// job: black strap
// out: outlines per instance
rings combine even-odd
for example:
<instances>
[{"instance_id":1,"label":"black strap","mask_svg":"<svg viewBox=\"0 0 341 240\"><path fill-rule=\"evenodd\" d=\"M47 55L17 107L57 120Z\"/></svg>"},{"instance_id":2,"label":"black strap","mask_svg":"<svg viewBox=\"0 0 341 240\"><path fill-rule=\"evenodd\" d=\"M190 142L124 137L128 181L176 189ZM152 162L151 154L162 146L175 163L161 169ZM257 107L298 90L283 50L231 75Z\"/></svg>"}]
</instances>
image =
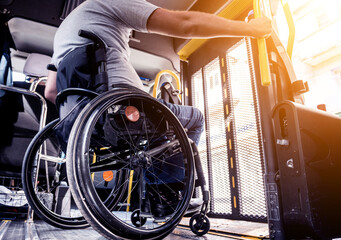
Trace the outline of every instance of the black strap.
<instances>
[{"instance_id":1,"label":"black strap","mask_svg":"<svg viewBox=\"0 0 341 240\"><path fill-rule=\"evenodd\" d=\"M107 85L102 85L98 87L97 86L96 91L98 93L102 93L108 91L108 89Z\"/></svg>"},{"instance_id":2,"label":"black strap","mask_svg":"<svg viewBox=\"0 0 341 240\"><path fill-rule=\"evenodd\" d=\"M99 93L104 93L102 92L108 91L108 79L107 72L99 72L95 77L94 83L94 87L95 91Z\"/></svg>"},{"instance_id":3,"label":"black strap","mask_svg":"<svg viewBox=\"0 0 341 240\"><path fill-rule=\"evenodd\" d=\"M102 72L98 74L95 77L95 87L96 87L100 85L106 84L107 86L107 74L106 72Z\"/></svg>"},{"instance_id":4,"label":"black strap","mask_svg":"<svg viewBox=\"0 0 341 240\"><path fill-rule=\"evenodd\" d=\"M95 59L96 63L105 62L106 60L106 53L105 49L101 48L97 49L95 51Z\"/></svg>"}]
</instances>

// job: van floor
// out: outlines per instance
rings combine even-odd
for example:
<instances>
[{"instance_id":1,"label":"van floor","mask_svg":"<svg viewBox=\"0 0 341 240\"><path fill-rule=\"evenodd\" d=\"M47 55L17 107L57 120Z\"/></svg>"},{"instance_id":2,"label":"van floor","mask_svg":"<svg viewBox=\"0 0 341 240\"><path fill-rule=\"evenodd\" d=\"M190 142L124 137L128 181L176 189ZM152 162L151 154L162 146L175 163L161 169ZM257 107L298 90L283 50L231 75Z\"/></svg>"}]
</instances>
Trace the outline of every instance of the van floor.
<instances>
[{"instance_id":1,"label":"van floor","mask_svg":"<svg viewBox=\"0 0 341 240\"><path fill-rule=\"evenodd\" d=\"M67 240L71 239L102 240L106 239L90 227L84 229L70 230L59 229L48 224L40 220L36 220L32 223L28 223L22 219L16 220L1 220L0 227L0 240L9 240L13 239L20 240L55 240L63 239ZM211 225L211 230L205 235L201 237L196 236L190 229L188 226L189 218L184 218L177 228L169 235L163 239L168 240L192 239L207 240L236 239L268 239L268 233L267 224L263 223L258 223L220 219L210 219Z\"/></svg>"}]
</instances>

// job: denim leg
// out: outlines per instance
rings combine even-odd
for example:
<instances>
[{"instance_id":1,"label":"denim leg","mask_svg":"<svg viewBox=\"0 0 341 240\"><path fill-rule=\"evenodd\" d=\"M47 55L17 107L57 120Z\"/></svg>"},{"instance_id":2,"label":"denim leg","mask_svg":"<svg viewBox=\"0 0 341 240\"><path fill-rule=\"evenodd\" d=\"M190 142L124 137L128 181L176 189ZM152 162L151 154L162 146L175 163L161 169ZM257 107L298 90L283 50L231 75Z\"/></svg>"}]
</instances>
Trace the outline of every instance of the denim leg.
<instances>
[{"instance_id":1,"label":"denim leg","mask_svg":"<svg viewBox=\"0 0 341 240\"><path fill-rule=\"evenodd\" d=\"M187 133L189 138L197 145L199 144L201 133L203 132L204 128L204 117L200 110L194 107L190 106L179 105L173 104L167 102L162 99L158 99L158 100L169 108L177 117L184 128L188 129Z\"/></svg>"}]
</instances>

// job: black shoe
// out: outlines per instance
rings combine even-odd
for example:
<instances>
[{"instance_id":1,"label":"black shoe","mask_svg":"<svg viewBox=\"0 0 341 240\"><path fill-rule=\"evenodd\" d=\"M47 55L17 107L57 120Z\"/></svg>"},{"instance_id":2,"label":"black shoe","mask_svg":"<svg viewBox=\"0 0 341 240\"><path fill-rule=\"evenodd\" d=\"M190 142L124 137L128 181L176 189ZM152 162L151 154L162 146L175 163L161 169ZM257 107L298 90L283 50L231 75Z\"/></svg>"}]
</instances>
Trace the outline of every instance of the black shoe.
<instances>
[{"instance_id":1,"label":"black shoe","mask_svg":"<svg viewBox=\"0 0 341 240\"><path fill-rule=\"evenodd\" d=\"M154 216L155 217L159 218L167 216L172 214L176 211L179 201L179 199L182 199L180 195L174 191L170 191L170 188L165 185L159 184L161 185L153 185L153 187L150 187L148 192L149 196L150 205L151 211Z\"/></svg>"},{"instance_id":2,"label":"black shoe","mask_svg":"<svg viewBox=\"0 0 341 240\"><path fill-rule=\"evenodd\" d=\"M204 201L200 198L192 198L190 201L188 209L194 209L202 206L203 202Z\"/></svg>"},{"instance_id":3,"label":"black shoe","mask_svg":"<svg viewBox=\"0 0 341 240\"><path fill-rule=\"evenodd\" d=\"M199 213L203 204L203 200L200 198L192 198L190 201L188 208L186 211L186 212L184 216L186 217L190 217L197 213Z\"/></svg>"},{"instance_id":4,"label":"black shoe","mask_svg":"<svg viewBox=\"0 0 341 240\"><path fill-rule=\"evenodd\" d=\"M161 218L169 215L173 213L174 213L174 209L171 206L158 203L154 206L153 207L152 212L154 216L154 217L159 218Z\"/></svg>"}]
</instances>

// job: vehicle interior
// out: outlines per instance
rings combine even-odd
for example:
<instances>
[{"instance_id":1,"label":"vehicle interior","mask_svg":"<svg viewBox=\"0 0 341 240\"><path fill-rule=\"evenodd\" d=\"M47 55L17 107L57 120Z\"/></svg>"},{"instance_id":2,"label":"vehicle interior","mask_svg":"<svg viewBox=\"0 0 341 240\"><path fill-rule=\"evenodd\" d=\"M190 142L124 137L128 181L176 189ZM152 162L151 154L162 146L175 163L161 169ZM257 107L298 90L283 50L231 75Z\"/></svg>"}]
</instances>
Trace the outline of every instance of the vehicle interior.
<instances>
[{"instance_id":1,"label":"vehicle interior","mask_svg":"<svg viewBox=\"0 0 341 240\"><path fill-rule=\"evenodd\" d=\"M340 221L341 207L338 200L341 195L341 151L339 147L341 140L341 117L304 106L304 94L310 89L306 82L297 78L291 60L295 30L289 8L284 0L259 1L255 0L171 0L146 0L158 6L174 10L199 11L215 14L230 19L245 20L264 14L273 17L275 32L267 39L242 38L192 39L188 40L132 31L129 44L131 48L131 62L142 81L146 92L154 97L176 101L199 108L205 116L205 131L197 147L210 194L207 215L212 221L208 239L330 239L341 237ZM47 66L50 62L53 51L53 39L58 27L68 14L85 0L0 0L1 37L2 51L1 65L3 65L6 46L10 51L6 62L11 62L13 83L3 78L0 84L0 185L0 219L27 218L28 206L22 190L21 167L26 150L34 136L46 125L58 117L58 111L54 104L44 98L44 87L47 74ZM278 20L276 13L278 9L285 12L285 21L289 29L284 43L281 30L276 24ZM168 93L161 89L167 83L171 83L176 89ZM188 220L184 219L179 226L188 230ZM194 197L202 197L202 193L195 188ZM11 191L16 192L18 198L14 200ZM86 235L90 229L79 229Z\"/></svg>"}]
</instances>

